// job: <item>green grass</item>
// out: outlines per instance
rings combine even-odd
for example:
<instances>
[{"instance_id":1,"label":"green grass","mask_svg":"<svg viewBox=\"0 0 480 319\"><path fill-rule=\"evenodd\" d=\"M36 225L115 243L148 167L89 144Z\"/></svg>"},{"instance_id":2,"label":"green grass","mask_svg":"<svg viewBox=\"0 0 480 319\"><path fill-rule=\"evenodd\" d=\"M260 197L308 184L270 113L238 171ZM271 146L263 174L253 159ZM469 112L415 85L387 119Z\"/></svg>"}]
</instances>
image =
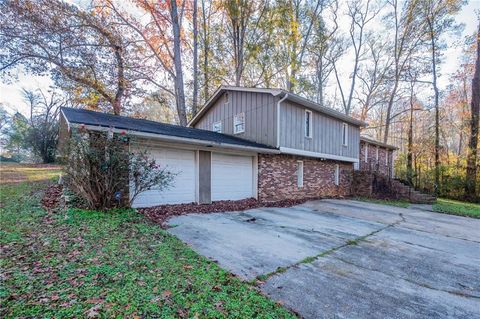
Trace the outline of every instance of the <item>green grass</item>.
<instances>
[{"instance_id":1,"label":"green grass","mask_svg":"<svg viewBox=\"0 0 480 319\"><path fill-rule=\"evenodd\" d=\"M437 212L456 215L471 217L476 218L480 218L480 204L477 204L452 200L448 199L438 198L436 203L433 206L433 210Z\"/></svg>"},{"instance_id":2,"label":"green grass","mask_svg":"<svg viewBox=\"0 0 480 319\"><path fill-rule=\"evenodd\" d=\"M37 182L4 185L0 185L0 241L2 252L0 266L3 279L0 289L0 317L5 318L52 318L95 317L134 318L138 317L153 318L294 318L295 316L279 305L258 292L253 286L234 277L214 263L200 256L183 243L154 224L150 223L132 209L105 213L72 209L64 213L49 214L38 205L44 184Z\"/></svg>"},{"instance_id":3,"label":"green grass","mask_svg":"<svg viewBox=\"0 0 480 319\"><path fill-rule=\"evenodd\" d=\"M390 200L376 199L363 197L355 198L355 200L366 202L369 202L379 204L388 205L398 207L406 208L411 204L407 201L403 200Z\"/></svg>"}]
</instances>

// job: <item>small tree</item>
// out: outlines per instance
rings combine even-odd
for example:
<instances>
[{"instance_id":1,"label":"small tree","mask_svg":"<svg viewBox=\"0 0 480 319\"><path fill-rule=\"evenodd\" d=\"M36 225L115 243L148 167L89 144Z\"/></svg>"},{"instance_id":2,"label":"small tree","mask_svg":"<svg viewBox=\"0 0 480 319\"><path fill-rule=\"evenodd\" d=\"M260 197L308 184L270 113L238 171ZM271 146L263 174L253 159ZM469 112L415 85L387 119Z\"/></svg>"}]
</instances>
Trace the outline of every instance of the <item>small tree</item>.
<instances>
[{"instance_id":1,"label":"small tree","mask_svg":"<svg viewBox=\"0 0 480 319\"><path fill-rule=\"evenodd\" d=\"M87 207L91 209L104 210L116 207L129 207L137 196L143 192L155 188L161 191L169 187L176 175L168 171L166 167L161 167L144 151L135 153L129 151L130 138L124 134L115 134L95 132L91 132L81 129L80 131L74 132L65 147L64 151L66 185L72 192L85 202Z\"/></svg>"}]
</instances>

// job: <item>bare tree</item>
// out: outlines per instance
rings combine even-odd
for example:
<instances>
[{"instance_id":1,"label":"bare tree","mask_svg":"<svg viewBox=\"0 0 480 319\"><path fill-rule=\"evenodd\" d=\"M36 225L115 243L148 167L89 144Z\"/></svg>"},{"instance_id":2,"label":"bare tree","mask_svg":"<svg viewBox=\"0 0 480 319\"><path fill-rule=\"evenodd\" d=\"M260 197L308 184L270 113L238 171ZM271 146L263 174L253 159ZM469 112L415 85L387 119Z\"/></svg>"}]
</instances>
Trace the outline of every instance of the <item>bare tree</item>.
<instances>
[{"instance_id":1,"label":"bare tree","mask_svg":"<svg viewBox=\"0 0 480 319\"><path fill-rule=\"evenodd\" d=\"M434 93L435 123L435 182L434 180L435 194L441 194L440 185L440 117L439 102L440 94L438 86L438 70L439 58L441 47L441 41L440 37L445 33L456 28L455 22L452 14L458 12L463 4L463 0L457 0L453 1L447 0L426 0L422 2L424 18L426 22L426 38L428 42L428 46L430 51L430 60L432 75L432 85Z\"/></svg>"},{"instance_id":2,"label":"bare tree","mask_svg":"<svg viewBox=\"0 0 480 319\"><path fill-rule=\"evenodd\" d=\"M359 69L357 76L360 81L360 91L355 94L360 106L360 119L366 122L369 111L373 108L384 103L385 101L385 83L387 78L387 74L391 66L391 59L385 59L387 48L387 44L380 38L376 39L372 37L367 42L368 52L370 57L369 62Z\"/></svg>"},{"instance_id":3,"label":"bare tree","mask_svg":"<svg viewBox=\"0 0 480 319\"><path fill-rule=\"evenodd\" d=\"M333 69L339 91L340 91L341 101L345 114L350 114L356 85L357 76L361 61L365 53L364 46L366 38L369 36L366 29L368 25L377 15L381 11L381 6L375 6L371 0L361 1L363 0L356 0L348 3L348 8L347 15L350 21L349 31L349 35L354 54L353 67L350 76L350 86L348 90L347 95L342 85L337 67L337 63L333 63Z\"/></svg>"},{"instance_id":4,"label":"bare tree","mask_svg":"<svg viewBox=\"0 0 480 319\"><path fill-rule=\"evenodd\" d=\"M385 127L383 139L386 144L389 137L390 125L392 118L392 110L402 78L407 68L408 62L412 56L418 50L422 40L424 31L424 25L422 21L418 20L420 7L419 6L419 1L415 0L409 0L405 2L403 8L399 8L399 4L397 0L391 0L387 2L393 10L392 14L387 17L388 21L387 26L393 29L393 49L392 47L393 63L389 81L391 87L389 95L385 119Z\"/></svg>"}]
</instances>

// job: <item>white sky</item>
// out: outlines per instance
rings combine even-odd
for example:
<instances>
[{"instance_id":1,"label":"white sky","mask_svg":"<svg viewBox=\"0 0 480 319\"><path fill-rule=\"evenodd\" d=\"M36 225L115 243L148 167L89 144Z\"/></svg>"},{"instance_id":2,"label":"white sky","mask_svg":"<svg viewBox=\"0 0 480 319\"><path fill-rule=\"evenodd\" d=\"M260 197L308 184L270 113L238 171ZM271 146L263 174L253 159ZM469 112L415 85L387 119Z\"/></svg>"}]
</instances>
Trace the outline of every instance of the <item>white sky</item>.
<instances>
[{"instance_id":1,"label":"white sky","mask_svg":"<svg viewBox=\"0 0 480 319\"><path fill-rule=\"evenodd\" d=\"M465 36L473 34L476 30L478 23L478 16L480 9L480 0L470 0L469 2L456 17L457 23L463 23L465 27L461 35L447 35L447 43L448 47L445 53L445 61L440 67L440 71L441 75L439 79L439 85L442 90L448 85L449 75L455 72L459 65L458 57L460 56L461 48L458 43L462 41ZM18 77L18 81L11 83L6 83L0 82L0 103L4 104L10 113L18 111L24 114L28 114L28 109L22 98L21 91L22 88L31 89L41 88L46 90L52 83L49 77L41 77L22 74L21 70L17 69ZM347 70L349 66L345 66Z\"/></svg>"}]
</instances>

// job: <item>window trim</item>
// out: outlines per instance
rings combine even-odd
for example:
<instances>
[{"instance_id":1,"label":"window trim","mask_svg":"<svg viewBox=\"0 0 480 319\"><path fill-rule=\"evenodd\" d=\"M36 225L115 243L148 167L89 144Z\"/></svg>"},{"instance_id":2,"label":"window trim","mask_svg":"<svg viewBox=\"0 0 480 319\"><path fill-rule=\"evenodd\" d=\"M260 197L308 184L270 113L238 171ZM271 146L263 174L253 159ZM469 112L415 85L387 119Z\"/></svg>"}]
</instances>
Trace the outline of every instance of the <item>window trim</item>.
<instances>
[{"instance_id":1,"label":"window trim","mask_svg":"<svg viewBox=\"0 0 480 319\"><path fill-rule=\"evenodd\" d=\"M213 122L212 125L212 130L213 132L222 133L223 131L223 125L222 121L215 121L217 122ZM218 124L220 125L220 130L218 131L215 130L215 125Z\"/></svg>"},{"instance_id":2,"label":"window trim","mask_svg":"<svg viewBox=\"0 0 480 319\"><path fill-rule=\"evenodd\" d=\"M336 186L339 186L340 180L340 169L339 164L335 164L334 181Z\"/></svg>"},{"instance_id":3,"label":"window trim","mask_svg":"<svg viewBox=\"0 0 480 319\"><path fill-rule=\"evenodd\" d=\"M238 134L246 132L245 131L245 127L246 123L245 114L244 112L240 113L239 113L235 115L234 114L233 123L233 128L234 134ZM239 123L237 124L237 118L240 116L244 117L243 118L243 129L237 131L237 125L240 125Z\"/></svg>"},{"instance_id":4,"label":"window trim","mask_svg":"<svg viewBox=\"0 0 480 319\"><path fill-rule=\"evenodd\" d=\"M304 117L304 133L306 138L313 138L313 124L312 126L313 112L310 110L305 110ZM307 130L307 113L309 117L309 121L308 132Z\"/></svg>"},{"instance_id":5,"label":"window trim","mask_svg":"<svg viewBox=\"0 0 480 319\"><path fill-rule=\"evenodd\" d=\"M296 171L297 179L297 187L299 188L303 188L304 186L304 163L302 160L298 160L297 163L297 173Z\"/></svg>"},{"instance_id":6,"label":"window trim","mask_svg":"<svg viewBox=\"0 0 480 319\"><path fill-rule=\"evenodd\" d=\"M342 123L342 145L344 146L348 146L348 128L349 128L347 123Z\"/></svg>"}]
</instances>

